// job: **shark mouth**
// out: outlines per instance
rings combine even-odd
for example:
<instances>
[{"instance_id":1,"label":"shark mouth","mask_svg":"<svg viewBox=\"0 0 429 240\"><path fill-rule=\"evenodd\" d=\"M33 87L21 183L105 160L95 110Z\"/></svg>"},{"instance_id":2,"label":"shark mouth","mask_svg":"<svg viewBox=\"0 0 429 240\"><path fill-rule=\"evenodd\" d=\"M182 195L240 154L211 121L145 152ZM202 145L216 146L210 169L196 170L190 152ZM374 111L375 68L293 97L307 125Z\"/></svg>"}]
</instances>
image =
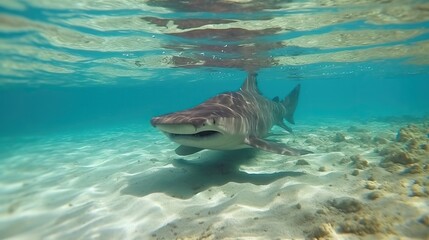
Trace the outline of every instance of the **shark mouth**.
<instances>
[{"instance_id":1,"label":"shark mouth","mask_svg":"<svg viewBox=\"0 0 429 240\"><path fill-rule=\"evenodd\" d=\"M217 131L211 130L205 130L207 131L203 131L191 134L187 134L171 133L166 132L170 138L180 138L184 137L189 138L207 138L217 136L223 134Z\"/></svg>"},{"instance_id":2,"label":"shark mouth","mask_svg":"<svg viewBox=\"0 0 429 240\"><path fill-rule=\"evenodd\" d=\"M173 139L183 138L190 139L205 139L223 135L223 133L214 127L205 126L205 124L199 124L202 126L198 127L191 123L181 123L173 124L175 123L163 124L159 124L154 120L159 120L155 118L156 119L152 119L152 125L160 130L170 138Z\"/></svg>"}]
</instances>

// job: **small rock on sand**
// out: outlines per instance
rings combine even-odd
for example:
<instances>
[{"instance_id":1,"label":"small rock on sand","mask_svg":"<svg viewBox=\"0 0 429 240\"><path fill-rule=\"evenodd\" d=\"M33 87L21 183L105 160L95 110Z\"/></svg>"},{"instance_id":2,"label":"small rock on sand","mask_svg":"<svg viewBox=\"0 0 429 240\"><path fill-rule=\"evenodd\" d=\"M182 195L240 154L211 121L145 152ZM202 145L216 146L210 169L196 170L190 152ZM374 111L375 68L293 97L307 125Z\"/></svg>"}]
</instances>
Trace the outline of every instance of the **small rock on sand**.
<instances>
[{"instance_id":1,"label":"small rock on sand","mask_svg":"<svg viewBox=\"0 0 429 240\"><path fill-rule=\"evenodd\" d=\"M411 196L422 197L428 196L428 193L425 191L428 190L418 184L413 184L411 187Z\"/></svg>"},{"instance_id":2,"label":"small rock on sand","mask_svg":"<svg viewBox=\"0 0 429 240\"><path fill-rule=\"evenodd\" d=\"M297 161L295 165L310 165L306 160L300 159L298 160Z\"/></svg>"},{"instance_id":3,"label":"small rock on sand","mask_svg":"<svg viewBox=\"0 0 429 240\"><path fill-rule=\"evenodd\" d=\"M318 171L323 172L327 171L326 167L325 166L321 166L318 170Z\"/></svg>"},{"instance_id":4,"label":"small rock on sand","mask_svg":"<svg viewBox=\"0 0 429 240\"><path fill-rule=\"evenodd\" d=\"M377 184L376 183L372 181L368 181L365 186L365 188L370 189L368 190L373 190L377 188Z\"/></svg>"},{"instance_id":5,"label":"small rock on sand","mask_svg":"<svg viewBox=\"0 0 429 240\"><path fill-rule=\"evenodd\" d=\"M372 191L374 192L370 192L367 196L368 199L373 200L377 199L383 196L383 194L379 191Z\"/></svg>"},{"instance_id":6,"label":"small rock on sand","mask_svg":"<svg viewBox=\"0 0 429 240\"><path fill-rule=\"evenodd\" d=\"M336 142L342 142L346 141L345 135L341 133L335 133L337 134L333 137L333 141Z\"/></svg>"},{"instance_id":7,"label":"small rock on sand","mask_svg":"<svg viewBox=\"0 0 429 240\"><path fill-rule=\"evenodd\" d=\"M325 215L328 213L323 209L319 209L315 212L318 214L322 214Z\"/></svg>"},{"instance_id":8,"label":"small rock on sand","mask_svg":"<svg viewBox=\"0 0 429 240\"><path fill-rule=\"evenodd\" d=\"M359 170L356 169L352 171L351 175L356 176L360 175L359 174Z\"/></svg>"},{"instance_id":9,"label":"small rock on sand","mask_svg":"<svg viewBox=\"0 0 429 240\"><path fill-rule=\"evenodd\" d=\"M429 227L429 214L427 214L423 216L419 219L419 222L423 224L428 227Z\"/></svg>"},{"instance_id":10,"label":"small rock on sand","mask_svg":"<svg viewBox=\"0 0 429 240\"><path fill-rule=\"evenodd\" d=\"M356 212L360 211L363 207L362 203L356 199L349 197L343 197L339 198L336 198L331 201L330 202L331 205L337 209L343 212L348 213Z\"/></svg>"},{"instance_id":11,"label":"small rock on sand","mask_svg":"<svg viewBox=\"0 0 429 240\"><path fill-rule=\"evenodd\" d=\"M367 168L369 165L368 161L364 159L359 155L354 155L350 157L351 160L353 164L354 164L357 169L362 169L360 170Z\"/></svg>"},{"instance_id":12,"label":"small rock on sand","mask_svg":"<svg viewBox=\"0 0 429 240\"><path fill-rule=\"evenodd\" d=\"M309 237L311 238L322 239L326 238L330 236L334 233L334 231L330 223L324 223L314 229L311 233Z\"/></svg>"}]
</instances>

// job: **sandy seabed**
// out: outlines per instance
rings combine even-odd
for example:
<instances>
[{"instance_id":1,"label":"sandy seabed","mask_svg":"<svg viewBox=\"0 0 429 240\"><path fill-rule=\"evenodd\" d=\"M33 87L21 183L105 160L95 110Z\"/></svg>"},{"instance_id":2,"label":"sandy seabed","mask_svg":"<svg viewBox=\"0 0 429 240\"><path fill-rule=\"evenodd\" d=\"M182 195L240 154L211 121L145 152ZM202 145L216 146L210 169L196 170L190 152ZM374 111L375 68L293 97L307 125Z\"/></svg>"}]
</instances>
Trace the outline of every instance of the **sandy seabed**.
<instances>
[{"instance_id":1,"label":"sandy seabed","mask_svg":"<svg viewBox=\"0 0 429 240\"><path fill-rule=\"evenodd\" d=\"M250 149L226 152L206 151L182 158L174 154L175 144L170 142L160 133L145 126L133 126L88 132L0 139L0 239L314 239L429 239L429 119L392 118L361 122L329 121L301 124L294 127L295 135L286 134L277 129L270 138L297 147L312 150L314 154L295 157L283 156Z\"/></svg>"}]
</instances>

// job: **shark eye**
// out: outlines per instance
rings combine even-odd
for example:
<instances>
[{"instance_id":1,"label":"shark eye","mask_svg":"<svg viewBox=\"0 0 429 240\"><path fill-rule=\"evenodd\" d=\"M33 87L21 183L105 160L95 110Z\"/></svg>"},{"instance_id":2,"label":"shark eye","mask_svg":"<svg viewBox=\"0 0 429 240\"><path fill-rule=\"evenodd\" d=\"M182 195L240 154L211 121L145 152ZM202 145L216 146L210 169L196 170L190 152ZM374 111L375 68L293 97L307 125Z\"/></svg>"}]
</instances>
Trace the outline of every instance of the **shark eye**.
<instances>
[{"instance_id":1,"label":"shark eye","mask_svg":"<svg viewBox=\"0 0 429 240\"><path fill-rule=\"evenodd\" d=\"M216 123L216 119L213 119L212 121L214 126Z\"/></svg>"}]
</instances>

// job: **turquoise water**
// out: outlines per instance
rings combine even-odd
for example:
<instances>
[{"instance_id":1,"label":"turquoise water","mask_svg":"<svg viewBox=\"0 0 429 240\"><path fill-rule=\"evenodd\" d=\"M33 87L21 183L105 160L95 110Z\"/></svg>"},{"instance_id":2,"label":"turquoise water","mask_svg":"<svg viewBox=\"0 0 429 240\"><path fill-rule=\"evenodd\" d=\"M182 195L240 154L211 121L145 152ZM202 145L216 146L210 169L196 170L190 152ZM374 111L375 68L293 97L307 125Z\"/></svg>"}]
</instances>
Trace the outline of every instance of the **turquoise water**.
<instances>
[{"instance_id":1,"label":"turquoise water","mask_svg":"<svg viewBox=\"0 0 429 240\"><path fill-rule=\"evenodd\" d=\"M219 92L238 89L248 70L258 71L260 88L266 96L284 96L295 83L302 82L303 89L298 112L299 118L362 118L384 116L415 115L419 116L427 114L429 108L428 81L428 11L425 1L418 1L375 3L369 2L278 1L263 3L226 1L219 7L209 1L205 3L173 1L115 2L94 3L90 1L57 3L33 1L4 1L1 5L1 26L0 119L0 131L8 134L26 133L79 126L132 122L147 123L151 116L192 106Z\"/></svg>"},{"instance_id":2,"label":"turquoise water","mask_svg":"<svg viewBox=\"0 0 429 240\"><path fill-rule=\"evenodd\" d=\"M207 173L211 167L219 168L217 163L197 167L179 161L173 151L176 146L150 126L150 117L191 107L221 92L238 90L249 72L258 72L258 85L266 97L285 96L298 82L302 85L298 108L295 115L297 143L319 153L333 151L341 157L372 152L372 148L363 148L361 143L351 142L341 150L328 150L327 143L304 142L307 135L315 138L347 130L351 125L372 123L366 126L371 132L392 140L400 128L412 124L426 124L429 113L429 4L426 0L356 1L317 0L283 1L224 0L220 1L161 1L149 0L101 1L79 0L72 1L4 0L0 4L0 164L5 174L0 180L2 188L0 226L3 237L32 238L138 238L177 238L169 233L168 224L187 225L182 222L174 222L175 216L189 212L188 218L195 217L191 203L181 199L192 199L201 207L206 195L222 203L213 212L226 213L220 196L213 193L225 186L224 192L234 195L233 189L243 188L251 192L263 191L253 186L272 186L287 191L288 187L277 182L301 174L284 171L271 175L279 166L273 162L260 166L252 160L256 156L239 157L238 165L223 164L224 158L220 161L221 168L231 168L234 175L223 179L223 172ZM301 238L309 234L276 232L271 237ZM184 181L179 190L169 187L173 182L164 180L171 171L176 181ZM190 183L211 175L214 180L204 180L201 190ZM136 182L151 182L148 188L137 189L131 185ZM418 230L418 235L400 235L414 238L427 237L425 230ZM179 213L170 207L163 211L164 205L178 204ZM232 231L219 237L241 237ZM249 167L245 173L238 170L242 162ZM269 174L254 178L253 171ZM189 230L182 237L199 235ZM137 204L122 210L128 201ZM264 232L255 231L254 237L264 236ZM162 193L173 200L166 200L156 193ZM138 213L138 204L148 207ZM218 221L206 216L205 223ZM428 160L428 155L420 155L423 162ZM310 180L304 184L317 184L317 180ZM246 192L238 201L251 196ZM422 206L428 207L428 200L423 200ZM79 209L64 210L72 205ZM125 221L116 226L117 218ZM321 158L325 164L330 155ZM134 224L142 231L135 233ZM425 212L413 209L420 215Z\"/></svg>"}]
</instances>

